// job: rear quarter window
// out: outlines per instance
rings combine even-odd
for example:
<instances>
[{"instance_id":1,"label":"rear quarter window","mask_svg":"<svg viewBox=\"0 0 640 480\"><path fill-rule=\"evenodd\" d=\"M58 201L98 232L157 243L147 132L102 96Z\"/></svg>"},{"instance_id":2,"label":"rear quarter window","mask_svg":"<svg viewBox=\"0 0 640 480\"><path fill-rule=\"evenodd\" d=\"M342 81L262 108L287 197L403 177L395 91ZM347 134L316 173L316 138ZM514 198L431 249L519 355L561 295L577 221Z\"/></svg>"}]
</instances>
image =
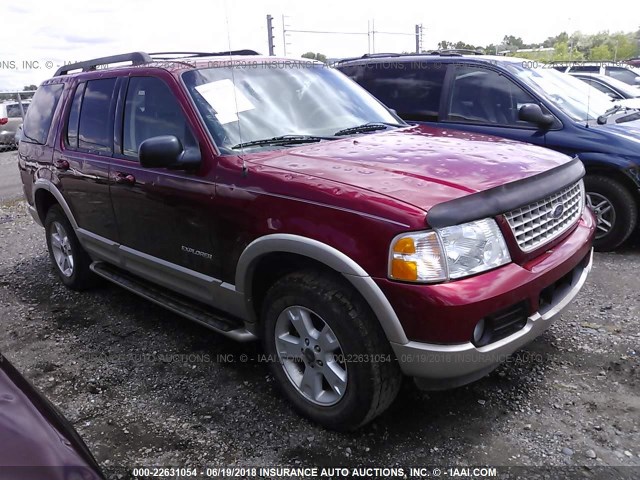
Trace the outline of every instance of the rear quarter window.
<instances>
[{"instance_id":1,"label":"rear quarter window","mask_svg":"<svg viewBox=\"0 0 640 480\"><path fill-rule=\"evenodd\" d=\"M436 62L386 62L369 65L365 80L363 84L370 92L390 108L395 109L399 116L406 120L427 121L438 121L438 115L445 74L447 69L447 64Z\"/></svg>"},{"instance_id":2,"label":"rear quarter window","mask_svg":"<svg viewBox=\"0 0 640 480\"><path fill-rule=\"evenodd\" d=\"M46 144L48 135L56 108L62 94L64 86L61 84L48 84L40 87L35 94L25 117L23 127L23 140L29 143Z\"/></svg>"}]
</instances>

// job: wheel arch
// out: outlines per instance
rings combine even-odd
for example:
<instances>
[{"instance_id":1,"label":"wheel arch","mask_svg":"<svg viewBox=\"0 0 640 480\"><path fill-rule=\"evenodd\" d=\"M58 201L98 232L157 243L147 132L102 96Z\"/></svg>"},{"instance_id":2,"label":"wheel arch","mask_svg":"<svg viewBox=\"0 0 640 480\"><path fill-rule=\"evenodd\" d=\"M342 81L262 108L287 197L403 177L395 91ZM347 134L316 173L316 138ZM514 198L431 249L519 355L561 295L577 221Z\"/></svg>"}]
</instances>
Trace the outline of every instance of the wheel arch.
<instances>
[{"instance_id":1,"label":"wheel arch","mask_svg":"<svg viewBox=\"0 0 640 480\"><path fill-rule=\"evenodd\" d=\"M78 225L68 204L60 191L53 183L48 180L42 179L38 179L34 185L34 203L39 219L43 225L48 210L52 205L56 204L60 205L72 226L74 230L78 230Z\"/></svg>"},{"instance_id":2,"label":"wheel arch","mask_svg":"<svg viewBox=\"0 0 640 480\"><path fill-rule=\"evenodd\" d=\"M634 198L640 209L640 184L635 181L630 174L626 174L625 171L631 171L634 167L639 169L638 165L623 159L613 158L613 162L597 158L591 158L591 155L581 155L580 158L584 163L586 172L586 176L591 175L601 175L609 177L618 182L629 191ZM612 160L610 156L607 160Z\"/></svg>"},{"instance_id":3,"label":"wheel arch","mask_svg":"<svg viewBox=\"0 0 640 480\"><path fill-rule=\"evenodd\" d=\"M259 283L262 276L275 270L271 267L287 262L292 262L296 267L313 266L329 270L342 275L360 294L368 304L378 319L389 341L402 344L409 343L404 330L393 308L378 285L359 264L342 252L322 242L301 236L289 234L270 234L255 240L246 247L239 259L235 277L236 291L244 295L247 311L254 322L258 320L256 300L259 300L259 295L264 293ZM283 272L294 271L284 267Z\"/></svg>"}]
</instances>

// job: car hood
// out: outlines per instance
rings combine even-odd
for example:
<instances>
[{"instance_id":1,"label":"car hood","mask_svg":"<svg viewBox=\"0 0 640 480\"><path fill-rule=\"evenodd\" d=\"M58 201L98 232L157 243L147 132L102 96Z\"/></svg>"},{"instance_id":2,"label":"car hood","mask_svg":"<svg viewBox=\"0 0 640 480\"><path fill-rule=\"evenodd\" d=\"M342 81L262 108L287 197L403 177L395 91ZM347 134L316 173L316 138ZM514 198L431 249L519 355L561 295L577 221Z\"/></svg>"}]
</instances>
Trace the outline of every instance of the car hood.
<instances>
[{"instance_id":1,"label":"car hood","mask_svg":"<svg viewBox=\"0 0 640 480\"><path fill-rule=\"evenodd\" d=\"M0 353L0 446L0 468L13 467L8 472L11 477L16 479L31 478L45 478L53 480L63 480L73 478L80 478L90 480L102 480L103 476L93 458L73 428L46 399L27 382Z\"/></svg>"},{"instance_id":2,"label":"car hood","mask_svg":"<svg viewBox=\"0 0 640 480\"><path fill-rule=\"evenodd\" d=\"M598 130L603 131L616 136L617 137L626 140L625 144L628 148L631 154L637 155L640 148L640 120L636 120L619 123L610 120L608 124L597 126ZM619 116L622 117L629 115L628 113ZM636 112L630 114L635 116Z\"/></svg>"},{"instance_id":3,"label":"car hood","mask_svg":"<svg viewBox=\"0 0 640 480\"><path fill-rule=\"evenodd\" d=\"M570 157L544 148L500 138L421 125L354 137L277 151L254 159L257 163L306 175L318 177L382 194L427 210L436 204L533 176L568 162Z\"/></svg>"}]
</instances>

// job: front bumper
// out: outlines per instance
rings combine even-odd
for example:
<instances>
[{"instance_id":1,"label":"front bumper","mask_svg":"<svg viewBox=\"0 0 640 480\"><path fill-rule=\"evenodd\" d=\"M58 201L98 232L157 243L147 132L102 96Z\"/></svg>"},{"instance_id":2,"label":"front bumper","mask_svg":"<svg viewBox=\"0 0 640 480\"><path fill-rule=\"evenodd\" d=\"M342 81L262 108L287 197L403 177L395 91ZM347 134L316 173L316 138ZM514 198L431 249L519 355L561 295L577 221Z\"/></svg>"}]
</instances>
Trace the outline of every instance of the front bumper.
<instances>
[{"instance_id":1,"label":"front bumper","mask_svg":"<svg viewBox=\"0 0 640 480\"><path fill-rule=\"evenodd\" d=\"M554 319L573 299L581 289L592 267L593 257L593 249L586 258L573 269L570 283L555 292L552 302L544 308L529 316L523 328L507 337L483 347L476 347L472 342L450 345L430 344L412 341L405 344L391 344L394 350L404 374L415 377L421 387L429 389L439 389L450 388L466 384L481 378L502 363L513 353L539 336L550 326Z\"/></svg>"},{"instance_id":2,"label":"front bumper","mask_svg":"<svg viewBox=\"0 0 640 480\"><path fill-rule=\"evenodd\" d=\"M416 378L416 382L424 389L438 389L451 388L475 381L493 370L513 353L537 337L550 326L554 319L580 291L592 267L593 255L591 244L595 229L595 220L591 212L585 210L577 228L559 244L523 265L510 264L495 270L459 281L430 286L401 285L396 282L378 280L402 322L409 341L391 343L403 373ZM493 340L488 336L488 343L477 346L471 341L474 327L481 318L487 319L509 310L509 306L519 306L517 321Z\"/></svg>"},{"instance_id":3,"label":"front bumper","mask_svg":"<svg viewBox=\"0 0 640 480\"><path fill-rule=\"evenodd\" d=\"M16 132L14 131L2 130L4 131L0 131L0 144L7 145L13 145L16 143L15 136Z\"/></svg>"},{"instance_id":4,"label":"front bumper","mask_svg":"<svg viewBox=\"0 0 640 480\"><path fill-rule=\"evenodd\" d=\"M588 255L572 272L570 283L555 292L552 302L544 308L529 316L524 327L511 335L498 341L482 347L476 347L471 341L463 344L448 345L430 344L412 341L405 344L392 344L404 374L416 377L419 385L425 388L432 389L450 388L472 382L484 376L506 360L510 355L542 334L552 323L554 319L573 299L581 289L592 267L593 259L593 249Z\"/></svg>"}]
</instances>

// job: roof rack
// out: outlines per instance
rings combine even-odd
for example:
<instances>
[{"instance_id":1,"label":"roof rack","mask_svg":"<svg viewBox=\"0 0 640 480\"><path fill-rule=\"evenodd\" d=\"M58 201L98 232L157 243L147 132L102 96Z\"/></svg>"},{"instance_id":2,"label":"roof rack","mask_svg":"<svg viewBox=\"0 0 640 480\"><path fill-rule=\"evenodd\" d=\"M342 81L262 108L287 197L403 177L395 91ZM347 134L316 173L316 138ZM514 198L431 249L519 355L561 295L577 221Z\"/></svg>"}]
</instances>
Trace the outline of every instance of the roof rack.
<instances>
[{"instance_id":1,"label":"roof rack","mask_svg":"<svg viewBox=\"0 0 640 480\"><path fill-rule=\"evenodd\" d=\"M426 53L432 55L451 56L474 55L483 55L483 53L479 51L475 50L467 49L444 49L440 50L433 50Z\"/></svg>"},{"instance_id":2,"label":"roof rack","mask_svg":"<svg viewBox=\"0 0 640 480\"><path fill-rule=\"evenodd\" d=\"M82 70L83 72L94 71L98 67L116 63L129 62L133 65L139 65L152 62L155 60L176 60L180 59L219 56L246 55L260 55L256 51L247 49L218 52L158 52L154 53L138 52L134 52L123 54L97 58L80 62L65 65L57 69L54 76L58 76L65 75L74 70Z\"/></svg>"},{"instance_id":3,"label":"roof rack","mask_svg":"<svg viewBox=\"0 0 640 480\"><path fill-rule=\"evenodd\" d=\"M221 52L157 52L147 54L155 60L168 60L192 58L219 56L261 55L257 52L249 49L243 49L239 50L233 50Z\"/></svg>"},{"instance_id":4,"label":"roof rack","mask_svg":"<svg viewBox=\"0 0 640 480\"><path fill-rule=\"evenodd\" d=\"M381 53L365 54L361 56L341 59L334 63L339 64L361 59L366 59L396 57L429 56L429 55L448 56L477 55L484 55L484 53L479 51L467 49L448 49L444 50L433 50L420 53Z\"/></svg>"},{"instance_id":5,"label":"roof rack","mask_svg":"<svg viewBox=\"0 0 640 480\"><path fill-rule=\"evenodd\" d=\"M80 69L84 72L96 70L97 66L107 65L115 63L130 62L134 65L138 65L151 62L152 58L146 52L131 52L131 53L102 57L80 62L65 65L57 69L54 76L66 75L71 71Z\"/></svg>"}]
</instances>

